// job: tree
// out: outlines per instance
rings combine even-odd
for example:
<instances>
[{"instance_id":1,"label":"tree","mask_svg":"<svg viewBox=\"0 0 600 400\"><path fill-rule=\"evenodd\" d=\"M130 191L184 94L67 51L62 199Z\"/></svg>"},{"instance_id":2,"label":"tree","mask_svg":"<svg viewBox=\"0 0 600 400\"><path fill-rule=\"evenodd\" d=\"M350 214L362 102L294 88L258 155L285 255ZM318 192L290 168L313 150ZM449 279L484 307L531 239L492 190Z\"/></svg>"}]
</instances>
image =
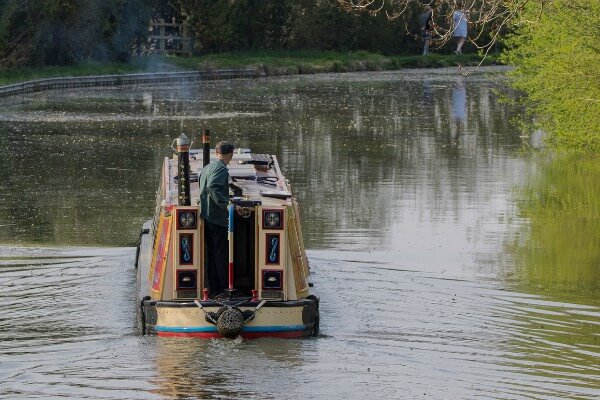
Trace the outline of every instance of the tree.
<instances>
[{"instance_id":1,"label":"tree","mask_svg":"<svg viewBox=\"0 0 600 400\"><path fill-rule=\"evenodd\" d=\"M0 4L0 68L10 68L23 65L30 61L33 46L33 42L30 38L34 36L36 27L39 23L41 16L39 12L33 7L27 7L25 3L19 0L3 0Z\"/></svg>"},{"instance_id":2,"label":"tree","mask_svg":"<svg viewBox=\"0 0 600 400\"><path fill-rule=\"evenodd\" d=\"M389 19L393 20L397 19L414 20L424 5L430 5L434 10L434 15L436 22L433 44L441 47L452 38L453 25L452 16L453 11L457 5L462 5L469 15L469 41L477 48L486 53L493 49L501 34L529 3L543 4L550 0L335 0L340 7L348 12L356 12L377 15L383 14Z\"/></svg>"},{"instance_id":3,"label":"tree","mask_svg":"<svg viewBox=\"0 0 600 400\"><path fill-rule=\"evenodd\" d=\"M148 21L152 12L153 0L48 0L44 1L4 0L0 5L0 67L9 68L24 66L72 64L88 60L111 61L127 59L139 44L147 30Z\"/></svg>"},{"instance_id":4,"label":"tree","mask_svg":"<svg viewBox=\"0 0 600 400\"><path fill-rule=\"evenodd\" d=\"M335 0L178 0L182 13L187 20L194 33L197 50L201 52L215 52L266 49L306 49L346 51L351 50L367 50L388 53L397 53L401 50L408 51L415 41L401 31L401 24L399 20L389 21L384 15L373 17L360 13L347 13L338 6Z\"/></svg>"},{"instance_id":5,"label":"tree","mask_svg":"<svg viewBox=\"0 0 600 400\"><path fill-rule=\"evenodd\" d=\"M563 0L553 0L544 3L544 8L530 3L514 22L515 32L506 40L508 48L504 58L506 62L517 67L511 75L513 85L527 94L527 103L537 125L547 133L547 143L560 148L575 149L596 155L600 155L600 60L600 47L598 43L600 36L600 0L579 1Z\"/></svg>"}]
</instances>

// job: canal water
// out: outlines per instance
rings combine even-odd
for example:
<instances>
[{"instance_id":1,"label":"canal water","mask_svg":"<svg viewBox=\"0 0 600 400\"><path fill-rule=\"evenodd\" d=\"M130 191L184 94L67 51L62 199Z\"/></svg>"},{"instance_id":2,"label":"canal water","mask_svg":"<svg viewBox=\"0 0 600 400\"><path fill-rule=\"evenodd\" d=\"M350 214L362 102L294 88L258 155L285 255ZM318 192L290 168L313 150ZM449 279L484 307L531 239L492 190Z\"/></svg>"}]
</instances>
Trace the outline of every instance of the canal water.
<instances>
[{"instance_id":1,"label":"canal water","mask_svg":"<svg viewBox=\"0 0 600 400\"><path fill-rule=\"evenodd\" d=\"M484 69L464 77L452 69L320 75L43 92L0 100L0 399L63 398L116 399L375 399L431 398L436 399L600 399L600 162L531 153L539 138L522 134L517 124L524 110L502 99L516 96L506 88L503 69ZM318 338L295 340L194 340L141 336L136 328L134 247L142 223L151 216L162 159L171 153L171 141L182 132L196 137L202 128L211 128L214 141L228 139L240 146L275 154L300 201L303 226L315 287L321 299L322 331Z\"/></svg>"}]
</instances>

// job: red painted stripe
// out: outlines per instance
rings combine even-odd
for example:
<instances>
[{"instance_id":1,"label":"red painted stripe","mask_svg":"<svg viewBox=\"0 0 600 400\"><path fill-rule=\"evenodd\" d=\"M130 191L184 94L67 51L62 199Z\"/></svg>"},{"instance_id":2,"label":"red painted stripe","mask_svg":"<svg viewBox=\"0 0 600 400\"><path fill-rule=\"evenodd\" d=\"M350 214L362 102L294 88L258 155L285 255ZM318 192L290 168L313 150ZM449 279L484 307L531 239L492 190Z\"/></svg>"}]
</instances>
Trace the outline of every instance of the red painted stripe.
<instances>
[{"instance_id":1,"label":"red painted stripe","mask_svg":"<svg viewBox=\"0 0 600 400\"><path fill-rule=\"evenodd\" d=\"M304 331L290 331L288 332L247 332L241 333L241 337L247 339L254 339L263 337L278 338L297 338L305 336L310 336L310 332ZM221 338L220 334L216 332L191 332L187 333L183 332L158 332L157 335L161 337L186 337L206 339L212 339Z\"/></svg>"},{"instance_id":2,"label":"red painted stripe","mask_svg":"<svg viewBox=\"0 0 600 400\"><path fill-rule=\"evenodd\" d=\"M228 264L229 270L228 282L229 284L229 290L233 290L233 281L234 277L233 270L233 262L229 262L229 266Z\"/></svg>"}]
</instances>

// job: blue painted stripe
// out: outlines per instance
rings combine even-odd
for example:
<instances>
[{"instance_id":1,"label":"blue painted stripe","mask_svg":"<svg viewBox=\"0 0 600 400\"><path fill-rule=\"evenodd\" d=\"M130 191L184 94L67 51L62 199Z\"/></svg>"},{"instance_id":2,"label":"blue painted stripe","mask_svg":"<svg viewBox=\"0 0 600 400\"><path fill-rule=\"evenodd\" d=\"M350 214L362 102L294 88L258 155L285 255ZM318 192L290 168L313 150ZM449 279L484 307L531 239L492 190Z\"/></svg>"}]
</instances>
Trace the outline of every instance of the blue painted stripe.
<instances>
[{"instance_id":1,"label":"blue painted stripe","mask_svg":"<svg viewBox=\"0 0 600 400\"><path fill-rule=\"evenodd\" d=\"M204 332L217 332L216 326L209 326L187 327L180 327L160 326L156 325L154 329L158 332L174 332L181 333Z\"/></svg>"},{"instance_id":2,"label":"blue painted stripe","mask_svg":"<svg viewBox=\"0 0 600 400\"><path fill-rule=\"evenodd\" d=\"M281 332L302 331L308 328L306 325L284 325L280 326L245 326L242 330L242 332ZM154 326L157 332L172 332L183 333L206 332L217 332L216 326L207 326L185 327Z\"/></svg>"},{"instance_id":3,"label":"blue painted stripe","mask_svg":"<svg viewBox=\"0 0 600 400\"><path fill-rule=\"evenodd\" d=\"M245 326L242 330L242 332L283 332L298 331L302 331L306 329L306 325L286 325L284 326Z\"/></svg>"},{"instance_id":4,"label":"blue painted stripe","mask_svg":"<svg viewBox=\"0 0 600 400\"><path fill-rule=\"evenodd\" d=\"M234 217L235 205L233 204L229 204L228 209L228 232L233 233L234 231Z\"/></svg>"}]
</instances>

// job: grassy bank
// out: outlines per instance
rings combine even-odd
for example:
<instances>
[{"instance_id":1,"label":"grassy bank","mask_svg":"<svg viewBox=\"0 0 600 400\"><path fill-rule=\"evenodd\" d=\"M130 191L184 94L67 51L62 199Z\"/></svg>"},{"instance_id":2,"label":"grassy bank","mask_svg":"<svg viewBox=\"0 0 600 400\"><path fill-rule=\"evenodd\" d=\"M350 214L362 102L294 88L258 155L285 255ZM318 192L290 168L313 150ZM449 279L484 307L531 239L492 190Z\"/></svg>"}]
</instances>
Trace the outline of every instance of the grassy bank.
<instances>
[{"instance_id":1,"label":"grassy bank","mask_svg":"<svg viewBox=\"0 0 600 400\"><path fill-rule=\"evenodd\" d=\"M405 68L424 68L447 67L462 65L478 65L482 58L478 54L449 55L433 54L426 56L417 55L413 56L385 56L380 54L363 51L345 53L331 52L301 51L269 51L267 52L251 52L212 54L199 57L183 58L173 58L173 63L185 69L208 70L231 68L253 68L266 75L311 74L309 73L332 72L370 71L379 70L395 70ZM485 65L498 63L497 56L490 56L484 61Z\"/></svg>"},{"instance_id":2,"label":"grassy bank","mask_svg":"<svg viewBox=\"0 0 600 400\"><path fill-rule=\"evenodd\" d=\"M45 78L75 76L122 74L141 72L159 72L181 70L204 70L253 68L263 75L275 75L306 74L324 72L338 72L392 70L407 68L427 68L476 65L482 60L477 54L453 55L432 54L427 56L388 56L364 51L344 53L307 51L258 51L255 52L212 54L196 57L185 58L179 57L143 57L127 63L85 63L73 66L56 67L27 68L16 70L0 70L0 85L15 83ZM484 61L484 65L497 63L497 57L491 56Z\"/></svg>"},{"instance_id":3,"label":"grassy bank","mask_svg":"<svg viewBox=\"0 0 600 400\"><path fill-rule=\"evenodd\" d=\"M25 68L13 70L0 70L0 85L4 85L47 78L84 76L126 74L140 72L155 72L181 69L167 58L146 57L134 60L128 63L86 63L70 66L51 66L36 68Z\"/></svg>"}]
</instances>

